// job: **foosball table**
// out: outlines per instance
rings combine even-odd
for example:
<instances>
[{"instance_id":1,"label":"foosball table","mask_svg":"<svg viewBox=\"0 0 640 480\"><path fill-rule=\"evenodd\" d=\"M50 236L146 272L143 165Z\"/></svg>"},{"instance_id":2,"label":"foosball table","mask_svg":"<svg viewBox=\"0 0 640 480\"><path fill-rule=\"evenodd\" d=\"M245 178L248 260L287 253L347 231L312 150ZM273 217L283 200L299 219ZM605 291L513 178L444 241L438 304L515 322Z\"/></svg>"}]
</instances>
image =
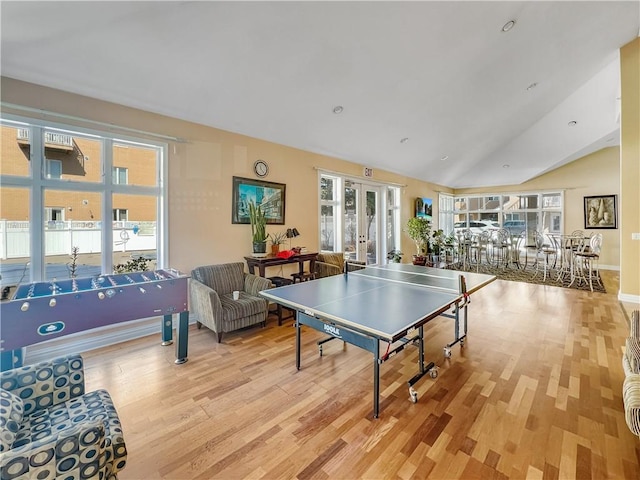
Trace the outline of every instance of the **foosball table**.
<instances>
[{"instance_id":1,"label":"foosball table","mask_svg":"<svg viewBox=\"0 0 640 480\"><path fill-rule=\"evenodd\" d=\"M22 365L22 348L66 335L132 320L161 316L162 345L173 344L173 315L179 316L179 323L176 329L176 364L187 362L188 328L188 304L187 299L188 277L173 269L159 270L56 280L22 284L18 286L12 300L0 302L0 353L2 357L2 370Z\"/></svg>"}]
</instances>

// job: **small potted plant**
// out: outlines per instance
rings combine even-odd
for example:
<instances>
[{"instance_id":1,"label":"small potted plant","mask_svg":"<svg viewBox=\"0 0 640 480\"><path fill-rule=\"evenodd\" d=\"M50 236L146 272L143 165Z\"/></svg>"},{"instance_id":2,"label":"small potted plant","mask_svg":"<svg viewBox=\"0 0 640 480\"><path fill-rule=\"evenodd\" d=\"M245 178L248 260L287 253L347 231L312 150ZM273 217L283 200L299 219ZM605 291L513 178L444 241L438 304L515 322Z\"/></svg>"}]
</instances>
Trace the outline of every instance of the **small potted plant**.
<instances>
[{"instance_id":1,"label":"small potted plant","mask_svg":"<svg viewBox=\"0 0 640 480\"><path fill-rule=\"evenodd\" d=\"M280 249L280 245L285 243L287 237L286 235L286 231L277 232L268 234L268 238L270 239L271 243L271 250L273 255L277 255Z\"/></svg>"},{"instance_id":2,"label":"small potted plant","mask_svg":"<svg viewBox=\"0 0 640 480\"><path fill-rule=\"evenodd\" d=\"M417 265L425 265L427 258L426 256L429 243L429 239L431 232L431 223L426 217L413 217L408 220L406 227L406 231L410 238L415 242L417 251L413 258L413 263Z\"/></svg>"},{"instance_id":3,"label":"small potted plant","mask_svg":"<svg viewBox=\"0 0 640 480\"><path fill-rule=\"evenodd\" d=\"M401 263L402 258L403 254L400 250L394 249L387 253L387 259L391 261L391 263Z\"/></svg>"}]
</instances>

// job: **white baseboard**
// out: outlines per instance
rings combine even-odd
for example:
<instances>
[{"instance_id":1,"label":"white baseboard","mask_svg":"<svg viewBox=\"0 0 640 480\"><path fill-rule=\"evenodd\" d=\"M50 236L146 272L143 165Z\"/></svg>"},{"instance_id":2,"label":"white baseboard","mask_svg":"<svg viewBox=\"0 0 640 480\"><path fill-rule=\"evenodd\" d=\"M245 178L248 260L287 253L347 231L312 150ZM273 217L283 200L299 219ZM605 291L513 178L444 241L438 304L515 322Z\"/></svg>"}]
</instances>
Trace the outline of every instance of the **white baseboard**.
<instances>
[{"instance_id":1,"label":"white baseboard","mask_svg":"<svg viewBox=\"0 0 640 480\"><path fill-rule=\"evenodd\" d=\"M601 265L603 264L599 265L599 269L603 270L607 270L620 271L620 266L618 265Z\"/></svg>"},{"instance_id":2,"label":"white baseboard","mask_svg":"<svg viewBox=\"0 0 640 480\"><path fill-rule=\"evenodd\" d=\"M638 295L624 294L619 292L618 296L618 300L622 302L629 303L633 303L640 304L640 295Z\"/></svg>"},{"instance_id":3,"label":"white baseboard","mask_svg":"<svg viewBox=\"0 0 640 480\"><path fill-rule=\"evenodd\" d=\"M24 364L31 364L61 356L80 353L150 335L157 335L159 345L162 341L161 328L162 317L155 317L127 322L98 328L65 336L27 347L24 359ZM190 315L189 323L195 323L195 319ZM174 320L174 328L177 327L177 320Z\"/></svg>"}]
</instances>

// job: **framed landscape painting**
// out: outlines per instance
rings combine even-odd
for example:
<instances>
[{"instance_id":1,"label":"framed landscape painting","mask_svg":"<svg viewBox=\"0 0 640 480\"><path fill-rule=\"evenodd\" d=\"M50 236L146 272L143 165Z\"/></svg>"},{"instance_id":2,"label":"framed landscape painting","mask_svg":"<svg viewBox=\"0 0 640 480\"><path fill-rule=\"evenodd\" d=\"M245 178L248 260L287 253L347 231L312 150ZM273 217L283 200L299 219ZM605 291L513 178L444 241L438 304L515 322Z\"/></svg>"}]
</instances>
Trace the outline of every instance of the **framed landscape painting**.
<instances>
[{"instance_id":1,"label":"framed landscape painting","mask_svg":"<svg viewBox=\"0 0 640 480\"><path fill-rule=\"evenodd\" d=\"M415 204L415 217L422 217L427 218L430 222L432 219L432 198L417 197Z\"/></svg>"},{"instance_id":2,"label":"framed landscape painting","mask_svg":"<svg viewBox=\"0 0 640 480\"><path fill-rule=\"evenodd\" d=\"M261 207L267 220L267 224L285 225L285 202L286 184L277 183L239 177L234 176L232 192L233 196L232 203L232 224L249 224L249 203L253 202Z\"/></svg>"},{"instance_id":3,"label":"framed landscape painting","mask_svg":"<svg viewBox=\"0 0 640 480\"><path fill-rule=\"evenodd\" d=\"M604 196L584 196L584 219L585 229L617 229L617 208L616 195L606 195Z\"/></svg>"}]
</instances>

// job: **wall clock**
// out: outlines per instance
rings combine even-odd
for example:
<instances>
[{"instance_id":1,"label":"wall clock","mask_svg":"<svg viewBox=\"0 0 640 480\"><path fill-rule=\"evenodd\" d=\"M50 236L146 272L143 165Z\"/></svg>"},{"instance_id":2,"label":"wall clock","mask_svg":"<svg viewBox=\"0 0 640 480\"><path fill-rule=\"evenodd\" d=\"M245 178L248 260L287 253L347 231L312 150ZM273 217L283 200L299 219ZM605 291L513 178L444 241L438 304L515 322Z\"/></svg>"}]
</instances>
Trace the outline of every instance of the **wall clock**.
<instances>
[{"instance_id":1,"label":"wall clock","mask_svg":"<svg viewBox=\"0 0 640 480\"><path fill-rule=\"evenodd\" d=\"M253 170L254 168L254 173L259 177L266 177L269 171L269 168L267 162L263 160L258 160L254 163Z\"/></svg>"}]
</instances>

